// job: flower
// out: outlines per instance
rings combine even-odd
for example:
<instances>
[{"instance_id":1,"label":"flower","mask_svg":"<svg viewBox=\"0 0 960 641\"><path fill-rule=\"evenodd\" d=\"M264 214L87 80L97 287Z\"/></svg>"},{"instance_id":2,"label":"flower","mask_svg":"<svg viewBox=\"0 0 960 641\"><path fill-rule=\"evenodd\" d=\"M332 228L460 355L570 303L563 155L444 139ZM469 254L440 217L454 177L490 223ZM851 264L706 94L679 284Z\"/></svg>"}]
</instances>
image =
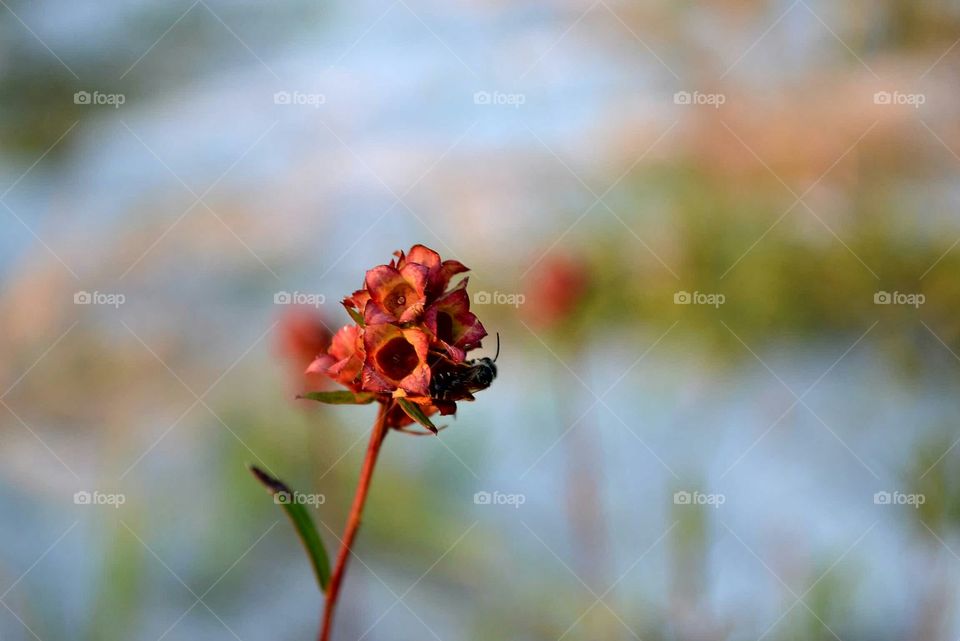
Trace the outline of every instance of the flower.
<instances>
[{"instance_id":1,"label":"flower","mask_svg":"<svg viewBox=\"0 0 960 641\"><path fill-rule=\"evenodd\" d=\"M433 398L431 384L435 372L442 371L446 383L452 380L448 372L471 367L466 358L469 352L480 347L487 332L477 316L471 312L466 278L450 288L453 277L469 269L456 260L443 260L433 249L417 244L405 253L399 250L391 262L366 271L363 287L344 299L343 304L355 323L339 329L326 352L313 360L306 372L323 374L357 393L364 393L368 401L372 393L380 403L392 403L393 399L402 399L417 404L424 415L450 415L456 413L456 400L473 400L470 391L477 391L476 386L457 395L448 391ZM400 402L391 404L386 420L389 427L403 428L414 420Z\"/></svg>"},{"instance_id":2,"label":"flower","mask_svg":"<svg viewBox=\"0 0 960 641\"><path fill-rule=\"evenodd\" d=\"M406 394L429 397L430 368L427 362L429 347L428 335L420 329L403 329L391 324L379 324L366 327L363 338L365 351L368 356L364 362L362 376L363 388L368 391L392 393L401 389Z\"/></svg>"},{"instance_id":3,"label":"flower","mask_svg":"<svg viewBox=\"0 0 960 641\"><path fill-rule=\"evenodd\" d=\"M364 346L357 326L343 326L335 335L327 353L316 358L307 369L307 373L322 373L355 391L361 391L358 379L363 366L364 358Z\"/></svg>"},{"instance_id":4,"label":"flower","mask_svg":"<svg viewBox=\"0 0 960 641\"><path fill-rule=\"evenodd\" d=\"M370 297L364 308L364 320L366 324L398 322L402 323L416 320L423 311L426 298L427 279L429 271L425 266L413 263L408 263L399 269L391 265L381 265L366 272L365 285Z\"/></svg>"},{"instance_id":5,"label":"flower","mask_svg":"<svg viewBox=\"0 0 960 641\"><path fill-rule=\"evenodd\" d=\"M434 298L443 293L454 275L468 271L468 268L458 261L452 260L442 261L438 253L420 244L413 246L406 256L401 252L397 252L397 264L400 269L408 263L418 264L428 268L427 293Z\"/></svg>"},{"instance_id":6,"label":"flower","mask_svg":"<svg viewBox=\"0 0 960 641\"><path fill-rule=\"evenodd\" d=\"M591 281L588 264L581 257L563 255L546 258L531 275L530 280L534 285L529 291L524 308L525 314L532 323L541 327L550 327L561 324L572 316L587 295Z\"/></svg>"},{"instance_id":7,"label":"flower","mask_svg":"<svg viewBox=\"0 0 960 641\"><path fill-rule=\"evenodd\" d=\"M364 312L366 304L370 299L370 294L365 288L357 291L350 296L343 299L342 303L348 312L355 320L364 318Z\"/></svg>"},{"instance_id":8,"label":"flower","mask_svg":"<svg viewBox=\"0 0 960 641\"><path fill-rule=\"evenodd\" d=\"M444 347L451 359L458 363L464 361L466 353L475 346L479 346L481 339L488 334L476 315L469 311L470 300L466 290L466 278L460 285L437 300L425 313L424 323L436 340Z\"/></svg>"}]
</instances>

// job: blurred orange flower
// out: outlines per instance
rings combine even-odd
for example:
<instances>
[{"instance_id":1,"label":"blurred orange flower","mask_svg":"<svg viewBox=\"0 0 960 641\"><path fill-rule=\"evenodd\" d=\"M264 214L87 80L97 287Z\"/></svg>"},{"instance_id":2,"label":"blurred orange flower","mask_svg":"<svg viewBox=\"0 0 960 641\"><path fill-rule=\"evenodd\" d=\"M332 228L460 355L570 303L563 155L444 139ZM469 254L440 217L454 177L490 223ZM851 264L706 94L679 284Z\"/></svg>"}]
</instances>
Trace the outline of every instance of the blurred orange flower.
<instances>
[{"instance_id":1,"label":"blurred orange flower","mask_svg":"<svg viewBox=\"0 0 960 641\"><path fill-rule=\"evenodd\" d=\"M282 359L290 363L291 370L295 378L294 384L298 387L312 387L322 380L309 370L304 373L304 368L321 355L325 354L331 343L331 333L320 314L313 308L298 306L287 309L278 323L276 349Z\"/></svg>"},{"instance_id":2,"label":"blurred orange flower","mask_svg":"<svg viewBox=\"0 0 960 641\"><path fill-rule=\"evenodd\" d=\"M579 257L567 255L558 255L545 258L529 277L532 286L528 287L525 300L524 313L533 323L542 327L548 327L563 321L572 315L585 296L589 283L589 271L587 263Z\"/></svg>"}]
</instances>

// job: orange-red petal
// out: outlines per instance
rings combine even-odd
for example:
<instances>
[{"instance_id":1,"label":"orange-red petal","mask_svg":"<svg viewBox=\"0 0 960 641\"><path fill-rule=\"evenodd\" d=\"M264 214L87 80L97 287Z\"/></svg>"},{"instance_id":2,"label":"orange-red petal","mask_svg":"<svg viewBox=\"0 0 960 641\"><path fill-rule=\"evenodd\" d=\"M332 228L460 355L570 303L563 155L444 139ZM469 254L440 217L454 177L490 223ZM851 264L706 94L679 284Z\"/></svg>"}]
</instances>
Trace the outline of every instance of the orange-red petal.
<instances>
[{"instance_id":1,"label":"orange-red petal","mask_svg":"<svg viewBox=\"0 0 960 641\"><path fill-rule=\"evenodd\" d=\"M398 267L410 263L420 264L428 269L428 275L427 294L429 299L434 299L444 293L452 277L457 274L469 271L467 267L458 261L453 260L442 261L440 255L435 251L421 244L417 244L412 247L405 257L402 252L398 252L399 259Z\"/></svg>"},{"instance_id":2,"label":"orange-red petal","mask_svg":"<svg viewBox=\"0 0 960 641\"><path fill-rule=\"evenodd\" d=\"M487 333L477 316L468 310L470 302L465 286L452 290L434 303L424 314L424 324L456 363L465 360L466 352L478 346Z\"/></svg>"},{"instance_id":3,"label":"orange-red petal","mask_svg":"<svg viewBox=\"0 0 960 641\"><path fill-rule=\"evenodd\" d=\"M427 268L419 264L408 263L399 269L386 265L376 267L368 271L365 278L366 288L371 298L364 311L365 322L369 324L388 322L409 322L416 319L423 311L428 272ZM371 310L371 303L377 304Z\"/></svg>"},{"instance_id":4,"label":"orange-red petal","mask_svg":"<svg viewBox=\"0 0 960 641\"><path fill-rule=\"evenodd\" d=\"M343 327L335 334L328 353L315 359L307 369L307 373L324 373L342 384L354 389L358 388L357 380L362 368L364 355L363 345L359 335L360 329L355 325L349 325Z\"/></svg>"}]
</instances>

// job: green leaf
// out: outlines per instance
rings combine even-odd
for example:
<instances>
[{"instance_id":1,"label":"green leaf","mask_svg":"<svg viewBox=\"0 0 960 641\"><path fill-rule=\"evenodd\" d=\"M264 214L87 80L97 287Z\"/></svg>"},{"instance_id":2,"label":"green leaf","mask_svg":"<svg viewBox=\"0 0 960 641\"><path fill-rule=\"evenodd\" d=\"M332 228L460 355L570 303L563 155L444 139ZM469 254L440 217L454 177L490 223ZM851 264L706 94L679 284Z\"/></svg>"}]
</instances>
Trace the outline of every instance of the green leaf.
<instances>
[{"instance_id":1,"label":"green leaf","mask_svg":"<svg viewBox=\"0 0 960 641\"><path fill-rule=\"evenodd\" d=\"M345 309L354 321L361 327L365 327L365 321L363 315L359 311L352 307L344 304Z\"/></svg>"},{"instance_id":2,"label":"green leaf","mask_svg":"<svg viewBox=\"0 0 960 641\"><path fill-rule=\"evenodd\" d=\"M307 399L329 404L368 404L372 402L376 399L376 395L371 393L365 392L355 393L348 390L336 390L338 391L316 392L311 392L296 396L299 399Z\"/></svg>"},{"instance_id":3,"label":"green leaf","mask_svg":"<svg viewBox=\"0 0 960 641\"><path fill-rule=\"evenodd\" d=\"M438 430L422 410L419 405L404 398L399 398L398 403L405 413L411 418L434 434L438 434Z\"/></svg>"},{"instance_id":4,"label":"green leaf","mask_svg":"<svg viewBox=\"0 0 960 641\"><path fill-rule=\"evenodd\" d=\"M290 519L309 557L318 583L322 592L325 592L330 579L330 567L328 555L311 517L305 506L291 499L296 495L286 484L255 466L250 466L251 472L268 490Z\"/></svg>"}]
</instances>

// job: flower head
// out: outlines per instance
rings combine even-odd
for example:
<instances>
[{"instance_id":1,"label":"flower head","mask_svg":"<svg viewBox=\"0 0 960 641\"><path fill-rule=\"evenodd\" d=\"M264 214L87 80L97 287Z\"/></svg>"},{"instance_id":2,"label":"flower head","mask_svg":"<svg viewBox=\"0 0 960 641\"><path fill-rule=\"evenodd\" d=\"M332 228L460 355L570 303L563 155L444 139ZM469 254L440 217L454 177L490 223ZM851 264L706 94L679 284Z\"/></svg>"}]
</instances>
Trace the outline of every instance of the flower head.
<instances>
[{"instance_id":1,"label":"flower head","mask_svg":"<svg viewBox=\"0 0 960 641\"><path fill-rule=\"evenodd\" d=\"M435 373L440 371L446 384L459 380L449 372L470 370L467 353L479 347L487 332L476 315L471 312L466 278L450 288L453 277L469 269L456 260L442 260L439 254L423 245L414 245L409 252L398 251L389 264L379 265L365 272L364 287L342 300L354 323L337 331L328 350L313 361L306 371L325 374L356 393L373 394L381 403L399 399L416 404L424 415L456 413L456 401L473 399L466 389L462 395L445 388L441 394L432 383ZM400 428L414 422L398 401L387 415L388 426Z\"/></svg>"}]
</instances>

